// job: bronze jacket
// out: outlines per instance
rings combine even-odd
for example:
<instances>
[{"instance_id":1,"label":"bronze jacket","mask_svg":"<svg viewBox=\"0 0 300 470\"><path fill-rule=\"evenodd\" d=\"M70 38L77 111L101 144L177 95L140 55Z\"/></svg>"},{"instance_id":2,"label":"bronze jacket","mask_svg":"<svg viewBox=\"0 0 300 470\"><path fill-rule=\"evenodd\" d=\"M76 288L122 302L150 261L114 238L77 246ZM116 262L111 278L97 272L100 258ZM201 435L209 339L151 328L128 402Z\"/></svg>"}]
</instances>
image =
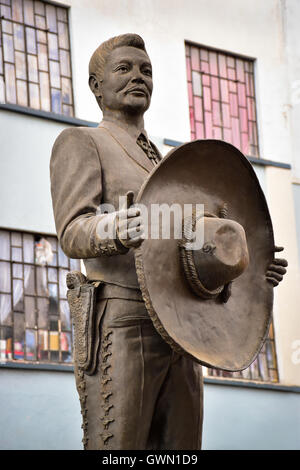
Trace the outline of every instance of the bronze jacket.
<instances>
[{"instance_id":1,"label":"bronze jacket","mask_svg":"<svg viewBox=\"0 0 300 470\"><path fill-rule=\"evenodd\" d=\"M126 131L115 124L107 121L102 121L97 128L78 127L65 129L57 138L53 147L50 165L51 185L52 200L57 233L62 248L66 255L72 258L80 258L84 260L87 276L91 280L99 280L129 288L139 288L135 267L133 249L129 250L126 254L119 254L112 256L105 255L98 248L101 241L96 233L96 227L100 217L99 205L104 203L114 205L115 211L119 209L119 196L125 196L130 189L136 197L142 184L153 166L143 150L137 145L135 140Z\"/></svg>"}]
</instances>

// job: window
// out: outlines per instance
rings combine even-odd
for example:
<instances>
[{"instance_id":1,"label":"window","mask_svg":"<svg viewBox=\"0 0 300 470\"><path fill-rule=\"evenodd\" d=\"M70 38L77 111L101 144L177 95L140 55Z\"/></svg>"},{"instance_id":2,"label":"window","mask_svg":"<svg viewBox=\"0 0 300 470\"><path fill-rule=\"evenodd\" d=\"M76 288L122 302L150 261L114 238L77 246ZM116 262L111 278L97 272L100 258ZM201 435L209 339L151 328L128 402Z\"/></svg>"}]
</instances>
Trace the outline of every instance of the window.
<instances>
[{"instance_id":1,"label":"window","mask_svg":"<svg viewBox=\"0 0 300 470\"><path fill-rule=\"evenodd\" d=\"M73 107L72 84L70 57L70 47L67 9L62 7L35 0L0 0L0 103L8 103L61 114L73 117L74 112Z\"/></svg>"},{"instance_id":2,"label":"window","mask_svg":"<svg viewBox=\"0 0 300 470\"><path fill-rule=\"evenodd\" d=\"M65 279L67 271L74 270L80 270L80 260L71 260L67 258L61 249L55 237L47 236L39 236L25 233L0 230L0 361L17 361L67 363L72 362L72 331L70 315L66 294L67 289Z\"/></svg>"},{"instance_id":3,"label":"window","mask_svg":"<svg viewBox=\"0 0 300 470\"><path fill-rule=\"evenodd\" d=\"M195 45L186 43L186 60L191 131L191 139L219 139L231 143L248 156L259 157L254 84L254 64L253 60ZM278 382L278 376L273 325L271 324L268 338L259 355L250 367L240 372L231 373L212 369L205 369L205 374L209 376L227 377L270 382Z\"/></svg>"},{"instance_id":4,"label":"window","mask_svg":"<svg viewBox=\"0 0 300 470\"><path fill-rule=\"evenodd\" d=\"M191 132L191 139L219 139L231 143L248 156L258 157L258 140L256 119L253 60L213 50L200 46L199 47L186 43L186 56Z\"/></svg>"},{"instance_id":5,"label":"window","mask_svg":"<svg viewBox=\"0 0 300 470\"><path fill-rule=\"evenodd\" d=\"M268 337L263 347L256 360L246 369L240 372L227 372L208 368L204 370L204 375L209 376L251 380L255 381L274 382L278 382L278 376L276 355L273 325L271 324Z\"/></svg>"}]
</instances>

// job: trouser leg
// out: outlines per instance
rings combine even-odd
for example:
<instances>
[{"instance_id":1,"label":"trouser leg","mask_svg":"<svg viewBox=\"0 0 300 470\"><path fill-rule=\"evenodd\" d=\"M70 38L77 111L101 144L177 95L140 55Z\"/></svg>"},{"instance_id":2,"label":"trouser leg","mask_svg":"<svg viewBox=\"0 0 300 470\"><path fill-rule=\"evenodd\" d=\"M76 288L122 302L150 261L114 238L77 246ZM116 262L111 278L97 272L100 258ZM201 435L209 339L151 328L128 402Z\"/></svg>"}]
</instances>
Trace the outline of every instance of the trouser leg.
<instances>
[{"instance_id":1,"label":"trouser leg","mask_svg":"<svg viewBox=\"0 0 300 470\"><path fill-rule=\"evenodd\" d=\"M85 445L85 449L160 449L164 448L177 449L199 449L202 419L201 414L202 400L201 395L201 368L188 359L175 354L156 331L146 311L143 303L139 302L109 299L107 303L101 326L101 342L96 373L90 377L82 372L77 373L77 387L81 397Z\"/></svg>"},{"instance_id":2,"label":"trouser leg","mask_svg":"<svg viewBox=\"0 0 300 470\"><path fill-rule=\"evenodd\" d=\"M201 449L202 428L203 418L203 387L202 370L201 366L187 357L173 353L173 358L159 395L153 418L149 440L149 448L172 450L192 450Z\"/></svg>"}]
</instances>

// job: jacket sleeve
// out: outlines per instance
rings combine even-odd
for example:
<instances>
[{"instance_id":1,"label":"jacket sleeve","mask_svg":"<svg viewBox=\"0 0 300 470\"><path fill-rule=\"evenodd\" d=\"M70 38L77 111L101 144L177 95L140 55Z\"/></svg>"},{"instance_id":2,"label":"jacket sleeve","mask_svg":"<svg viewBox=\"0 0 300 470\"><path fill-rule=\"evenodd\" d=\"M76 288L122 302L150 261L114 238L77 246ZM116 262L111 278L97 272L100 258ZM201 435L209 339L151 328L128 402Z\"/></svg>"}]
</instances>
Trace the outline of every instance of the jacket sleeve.
<instances>
[{"instance_id":1,"label":"jacket sleeve","mask_svg":"<svg viewBox=\"0 0 300 470\"><path fill-rule=\"evenodd\" d=\"M114 238L100 239L97 230L98 223L103 223L106 216L97 211L102 200L102 180L100 159L98 151L92 138L84 128L70 128L64 130L57 138L53 147L50 164L51 190L54 215L57 233L61 246L66 255L72 258L92 258L103 255L119 254L122 249ZM107 221L113 220L110 216Z\"/></svg>"}]
</instances>

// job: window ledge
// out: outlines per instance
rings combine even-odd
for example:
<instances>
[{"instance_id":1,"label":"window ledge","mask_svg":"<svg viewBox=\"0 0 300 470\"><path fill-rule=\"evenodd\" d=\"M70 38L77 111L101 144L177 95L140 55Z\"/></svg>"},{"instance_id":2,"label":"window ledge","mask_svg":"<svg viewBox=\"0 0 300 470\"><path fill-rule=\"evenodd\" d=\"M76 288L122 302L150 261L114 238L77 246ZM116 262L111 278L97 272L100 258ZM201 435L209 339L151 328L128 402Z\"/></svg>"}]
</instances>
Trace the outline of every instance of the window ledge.
<instances>
[{"instance_id":1,"label":"window ledge","mask_svg":"<svg viewBox=\"0 0 300 470\"><path fill-rule=\"evenodd\" d=\"M232 386L246 388L262 389L275 391L295 393L300 393L300 386L285 385L278 383L274 383L255 381L235 379L215 377L204 377L204 383L206 384L219 385Z\"/></svg>"},{"instance_id":2,"label":"window ledge","mask_svg":"<svg viewBox=\"0 0 300 470\"><path fill-rule=\"evenodd\" d=\"M204 377L204 383L206 384L232 386L245 388L266 389L266 390L279 391L294 393L300 393L300 386L285 385L278 383L259 382L255 381L243 380L226 378L214 377ZM49 371L70 372L74 373L74 366L72 365L48 363L40 363L16 362L8 361L6 362L0 362L0 369L17 369L38 370Z\"/></svg>"},{"instance_id":3,"label":"window ledge","mask_svg":"<svg viewBox=\"0 0 300 470\"><path fill-rule=\"evenodd\" d=\"M84 120L73 117L69 117L64 115L54 113L41 110L37 110L30 108L17 105L14 104L0 103L0 109L8 111L16 112L22 114L44 119L50 120L71 125L75 126L96 127L100 124L98 123Z\"/></svg>"},{"instance_id":4,"label":"window ledge","mask_svg":"<svg viewBox=\"0 0 300 470\"><path fill-rule=\"evenodd\" d=\"M270 166L277 167L285 169L291 169L291 165L286 163L280 162L275 161L262 158L258 158L249 156L246 156L249 161L253 164L255 164L263 166ZM169 146L173 147L177 147L183 144L183 142L173 140L164 138L166 139L163 140L163 144Z\"/></svg>"},{"instance_id":5,"label":"window ledge","mask_svg":"<svg viewBox=\"0 0 300 470\"><path fill-rule=\"evenodd\" d=\"M38 370L49 371L70 372L74 372L74 366L72 365L48 363L38 363L20 362L7 361L3 362L0 362L0 368L7 369L17 369Z\"/></svg>"}]
</instances>

